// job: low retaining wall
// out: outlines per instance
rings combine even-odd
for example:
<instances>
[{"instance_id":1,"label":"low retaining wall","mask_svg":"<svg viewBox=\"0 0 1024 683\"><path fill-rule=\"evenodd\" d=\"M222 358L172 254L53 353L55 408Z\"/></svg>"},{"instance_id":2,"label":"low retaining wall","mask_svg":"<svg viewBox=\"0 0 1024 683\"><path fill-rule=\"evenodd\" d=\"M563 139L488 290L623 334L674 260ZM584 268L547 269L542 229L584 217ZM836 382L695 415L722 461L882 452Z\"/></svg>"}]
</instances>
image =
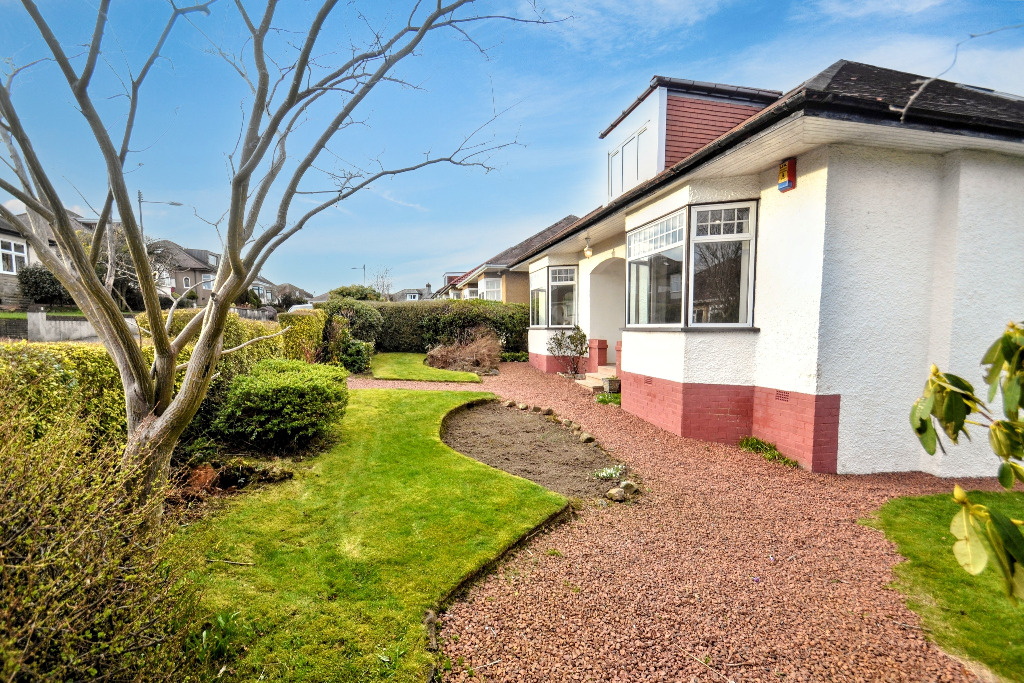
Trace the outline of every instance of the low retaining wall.
<instances>
[{"instance_id":1,"label":"low retaining wall","mask_svg":"<svg viewBox=\"0 0 1024 683\"><path fill-rule=\"evenodd\" d=\"M0 338L23 339L28 339L28 324L26 319L12 319L2 318L0 321Z\"/></svg>"},{"instance_id":2,"label":"low retaining wall","mask_svg":"<svg viewBox=\"0 0 1024 683\"><path fill-rule=\"evenodd\" d=\"M83 317L73 316L48 316L44 310L30 310L27 315L27 337L29 341L38 342L83 341L100 341L91 323ZM129 317L126 321L133 333L137 333L138 329L134 317Z\"/></svg>"}]
</instances>

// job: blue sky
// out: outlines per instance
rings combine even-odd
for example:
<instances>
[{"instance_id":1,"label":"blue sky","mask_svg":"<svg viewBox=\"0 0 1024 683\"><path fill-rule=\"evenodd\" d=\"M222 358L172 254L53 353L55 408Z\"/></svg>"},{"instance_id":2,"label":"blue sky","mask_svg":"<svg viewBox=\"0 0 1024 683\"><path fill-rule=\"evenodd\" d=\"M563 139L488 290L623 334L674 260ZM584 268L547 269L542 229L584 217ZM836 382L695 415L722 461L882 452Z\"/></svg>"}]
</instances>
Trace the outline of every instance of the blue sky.
<instances>
[{"instance_id":1,"label":"blue sky","mask_svg":"<svg viewBox=\"0 0 1024 683\"><path fill-rule=\"evenodd\" d=\"M452 32L430 37L416 58L403 64L397 72L419 90L388 83L373 94L356 114L361 123L348 129L331 148L340 160L365 167L379 157L394 166L419 161L425 152L444 153L497 112L503 112L485 131L486 139L518 142L493 156L494 171L437 166L382 182L317 218L272 256L263 274L275 282L288 281L317 292L362 279L360 268L391 267L396 288L438 285L443 271L467 269L570 213L582 215L601 203L604 151L598 133L658 75L787 90L841 58L930 75L948 67L956 43L969 35L1024 21L1024 0L900 0L739 2L726 0L538 1L549 16L566 18L556 25L535 26L490 22L472 26L471 36L489 49L486 58ZM243 32L230 2L215 3L212 15L178 27L146 86L128 175L131 191L142 190L147 200L182 202L210 220L224 212L228 195L228 156L237 139L246 88L221 59L210 54L208 37L228 50L241 49ZM14 99L69 207L103 202L103 167L54 65L41 64L17 79ZM1024 30L1013 30L965 43L949 79L1024 95ZM157 0L116 1L105 57L114 68L139 64L166 16L166 4ZM195 217L191 208L146 203L143 210L147 234L199 248L220 249L217 232ZM17 0L0 0L0 56L21 65L43 55L43 49ZM66 46L88 40L95 4L92 0L43 0L40 4ZM332 49L365 37L366 25L348 13L331 24ZM367 24L377 26L403 14L407 3L365 2ZM283 2L281 27L299 31L315 3ZM122 125L124 99L100 99L113 127ZM480 3L480 10L529 13L525 2ZM117 82L106 68L96 85L98 93L117 95Z\"/></svg>"}]
</instances>

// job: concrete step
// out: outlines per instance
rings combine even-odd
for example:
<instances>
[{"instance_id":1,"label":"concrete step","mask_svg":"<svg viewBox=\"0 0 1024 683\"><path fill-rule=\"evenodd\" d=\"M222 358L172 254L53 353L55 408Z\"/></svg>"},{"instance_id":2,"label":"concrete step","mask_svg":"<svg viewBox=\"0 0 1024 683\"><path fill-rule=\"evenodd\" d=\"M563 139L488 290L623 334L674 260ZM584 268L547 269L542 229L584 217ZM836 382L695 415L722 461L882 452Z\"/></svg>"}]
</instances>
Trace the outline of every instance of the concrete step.
<instances>
[{"instance_id":1,"label":"concrete step","mask_svg":"<svg viewBox=\"0 0 1024 683\"><path fill-rule=\"evenodd\" d=\"M574 380L579 384L593 393L601 393L603 390L603 382L598 378L593 378L590 373L583 379Z\"/></svg>"}]
</instances>

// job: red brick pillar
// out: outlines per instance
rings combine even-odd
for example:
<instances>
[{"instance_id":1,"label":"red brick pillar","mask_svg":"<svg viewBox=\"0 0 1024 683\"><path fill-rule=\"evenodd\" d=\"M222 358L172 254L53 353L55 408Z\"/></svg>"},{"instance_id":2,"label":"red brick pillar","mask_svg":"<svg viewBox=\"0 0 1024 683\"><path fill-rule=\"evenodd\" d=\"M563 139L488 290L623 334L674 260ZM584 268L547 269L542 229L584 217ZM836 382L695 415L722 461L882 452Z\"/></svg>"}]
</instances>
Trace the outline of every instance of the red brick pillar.
<instances>
[{"instance_id":1,"label":"red brick pillar","mask_svg":"<svg viewBox=\"0 0 1024 683\"><path fill-rule=\"evenodd\" d=\"M616 375L621 378L622 372L621 366L622 358L622 342L618 341L615 346L616 358Z\"/></svg>"},{"instance_id":2,"label":"red brick pillar","mask_svg":"<svg viewBox=\"0 0 1024 683\"><path fill-rule=\"evenodd\" d=\"M608 344L606 340L600 339L589 339L589 351L587 363L587 371L595 374L600 366L607 364L607 356Z\"/></svg>"}]
</instances>

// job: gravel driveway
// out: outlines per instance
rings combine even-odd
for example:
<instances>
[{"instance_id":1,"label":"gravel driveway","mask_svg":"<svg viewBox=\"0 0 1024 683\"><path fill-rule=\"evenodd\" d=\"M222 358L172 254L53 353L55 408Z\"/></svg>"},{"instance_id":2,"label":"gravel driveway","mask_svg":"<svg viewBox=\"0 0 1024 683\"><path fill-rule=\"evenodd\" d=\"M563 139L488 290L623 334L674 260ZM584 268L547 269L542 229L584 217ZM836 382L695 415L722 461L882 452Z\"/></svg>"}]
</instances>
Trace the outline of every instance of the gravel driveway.
<instances>
[{"instance_id":1,"label":"gravel driveway","mask_svg":"<svg viewBox=\"0 0 1024 683\"><path fill-rule=\"evenodd\" d=\"M648 491L637 504L585 509L577 519L529 542L448 609L443 618L444 651L454 664L444 680L533 681L905 681L973 681L971 673L924 638L917 616L904 607L900 595L887 588L899 556L880 532L856 523L891 496L951 491L952 483L923 474L836 476L792 470L731 447L675 437L612 406L601 406L565 379L539 373L524 364L503 364L500 376L485 378L482 387L504 398L554 407L559 415L581 422L603 445L642 474ZM993 488L991 480L968 482L974 487Z\"/></svg>"}]
</instances>

